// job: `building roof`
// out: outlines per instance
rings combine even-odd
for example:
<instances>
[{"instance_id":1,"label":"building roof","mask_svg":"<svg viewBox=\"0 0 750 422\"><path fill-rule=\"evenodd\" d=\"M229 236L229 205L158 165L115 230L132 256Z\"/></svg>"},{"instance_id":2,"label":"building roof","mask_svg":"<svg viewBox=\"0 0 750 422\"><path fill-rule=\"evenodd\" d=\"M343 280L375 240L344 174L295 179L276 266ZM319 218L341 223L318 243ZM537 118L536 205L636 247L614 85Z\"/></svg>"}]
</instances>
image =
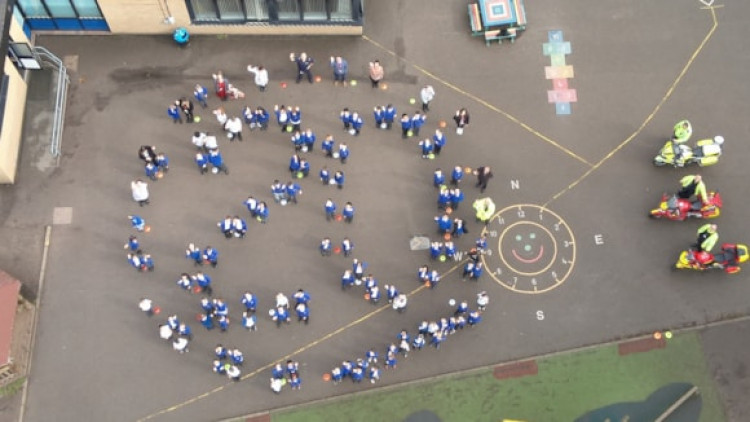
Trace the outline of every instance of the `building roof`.
<instances>
[{"instance_id":1,"label":"building roof","mask_svg":"<svg viewBox=\"0 0 750 422\"><path fill-rule=\"evenodd\" d=\"M0 367L5 365L10 362L11 344L13 333L14 321L17 307L18 295L20 289L21 283L0 269Z\"/></svg>"}]
</instances>

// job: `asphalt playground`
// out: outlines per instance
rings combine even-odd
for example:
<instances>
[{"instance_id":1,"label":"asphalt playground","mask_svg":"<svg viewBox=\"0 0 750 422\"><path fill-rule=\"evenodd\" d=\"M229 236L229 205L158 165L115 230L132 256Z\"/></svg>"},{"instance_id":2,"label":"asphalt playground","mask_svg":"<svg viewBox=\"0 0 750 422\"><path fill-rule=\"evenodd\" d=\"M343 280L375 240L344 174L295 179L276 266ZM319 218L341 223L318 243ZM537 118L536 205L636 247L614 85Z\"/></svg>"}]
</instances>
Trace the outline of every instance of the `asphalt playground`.
<instances>
[{"instance_id":1,"label":"asphalt playground","mask_svg":"<svg viewBox=\"0 0 750 422\"><path fill-rule=\"evenodd\" d=\"M748 3L633 2L526 0L529 29L513 44L487 46L469 35L465 1L392 0L367 3L364 38L196 37L188 48L178 49L168 37L39 36L36 42L74 64L60 165L45 162L43 149L25 149L18 187L2 188L3 229L20 247L1 245L2 264L32 278L34 271L20 264L41 253L39 227L53 223L35 349L24 420L198 421L217 420L292 406L352 393L670 330L677 332L749 315L747 274L671 272L679 252L693 241L699 222L649 221L647 211L691 169L654 168L650 162L678 120L690 119L696 140L722 134L727 140L719 164L700 170L711 189L720 189L726 206L717 222L722 241L747 243L750 236L743 200L748 196L744 158L750 154L746 74L750 59L743 42ZM164 113L170 101L190 94L195 82L210 86L210 75L221 69L248 97L224 105L231 116L246 106L300 105L304 126L346 142L353 153L345 166L324 157L319 149L307 154L313 168L298 205L273 205L269 184L288 178L289 138L272 126L267 133L244 131L244 143L219 141L231 174L201 176L193 163L192 131L219 129L209 110L199 112L201 123L174 126ZM408 249L412 235L435 236L436 194L431 182L434 169L455 167L492 166L494 175L485 194L496 202L498 212L486 229L493 251L483 256L487 272L477 284L460 281L460 262L432 263L444 276L436 290L418 285L415 269L429 260L427 252ZM480 325L449 337L439 351L429 350L403 360L376 385L331 385L320 378L334 366L374 348L384 349L402 328L413 330L420 321L452 314L448 299L472 299L484 289L492 299ZM746 420L749 413L741 398L748 387L744 370L723 370L725 361L744 368L745 324L733 332L727 325L716 336L702 335L702 349L724 408L698 420ZM213 275L215 295L228 300L234 325L227 333L207 332L195 321L200 296L181 291L175 283L180 273L195 271L183 253L188 242L218 247L222 260ZM448 121L448 145L436 160L422 160L415 140L403 141L398 131L377 130L372 123L371 107L391 103L409 115L419 108L408 103L425 83L433 85L437 93L422 134L432 134L441 120ZM366 261L375 278L410 293L407 313L365 303L359 290L341 292L339 279L352 262L343 256L321 257L316 248L324 235L339 243L347 235L355 244L354 256ZM578 93L568 115L559 115L547 96L554 83L544 75L551 58L543 50L554 35L570 43L568 88ZM151 204L141 210L130 198L129 182L143 175L137 149L149 143L170 155L171 172L151 186ZM294 293L300 287L312 293L312 322L276 328L266 315L277 292ZM215 226L226 214L247 214L242 203L250 193L272 205L267 225L251 222L247 238L226 240ZM154 273L140 274L128 265L122 246L131 232L127 214L141 213L153 230L138 237L157 262ZM173 313L192 325L196 333L188 354L179 355L158 337L157 325ZM239 347L246 355L241 383L210 372L216 343ZM303 388L274 395L267 386L271 365L288 359L300 361ZM294 85L289 51L305 51L315 58L320 83ZM470 203L480 196L470 177L463 183L467 202L454 213L469 221L469 234L456 241L466 251L484 228L474 223ZM241 294L248 289L260 296L258 332L247 333L239 325ZM354 204L358 212L352 225L324 221L323 204L327 197ZM357 86L333 87L327 61L332 54L346 57ZM367 124L357 139L342 131L337 116L342 107L361 110ZM346 187L341 191L320 184L315 176L322 165L346 171ZM269 91L258 93L244 67L249 63L263 63L271 72ZM365 65L376 58L385 66L387 89L370 89ZM452 132L451 115L461 106L470 110L471 124L462 137ZM162 316L149 319L137 309L138 299L146 295L162 306ZM659 386L644 383L643 400ZM682 382L676 370L663 380ZM569 397L548 395L546 404Z\"/></svg>"}]
</instances>

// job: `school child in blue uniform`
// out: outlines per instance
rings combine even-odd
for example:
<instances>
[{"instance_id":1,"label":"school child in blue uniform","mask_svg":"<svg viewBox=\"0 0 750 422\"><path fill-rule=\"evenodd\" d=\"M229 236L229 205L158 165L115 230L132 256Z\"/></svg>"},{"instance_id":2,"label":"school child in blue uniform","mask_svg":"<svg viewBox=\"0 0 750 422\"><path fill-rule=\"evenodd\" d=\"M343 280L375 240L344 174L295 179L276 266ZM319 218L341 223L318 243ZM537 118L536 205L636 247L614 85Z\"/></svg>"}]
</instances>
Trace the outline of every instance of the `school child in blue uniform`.
<instances>
[{"instance_id":1,"label":"school child in blue uniform","mask_svg":"<svg viewBox=\"0 0 750 422\"><path fill-rule=\"evenodd\" d=\"M248 196L248 197L243 203L247 208L252 218L255 218L256 216L258 202L257 201L253 196Z\"/></svg>"},{"instance_id":2,"label":"school child in blue uniform","mask_svg":"<svg viewBox=\"0 0 750 422\"><path fill-rule=\"evenodd\" d=\"M412 347L417 350L421 350L425 345L425 341L424 334L420 333L413 339L412 343Z\"/></svg>"},{"instance_id":3,"label":"school child in blue uniform","mask_svg":"<svg viewBox=\"0 0 750 422\"><path fill-rule=\"evenodd\" d=\"M344 128L344 130L349 130L351 126L352 121L351 120L352 113L350 112L348 108L344 108L340 113L340 120L342 121Z\"/></svg>"},{"instance_id":4,"label":"school child in blue uniform","mask_svg":"<svg viewBox=\"0 0 750 422\"><path fill-rule=\"evenodd\" d=\"M246 221L238 216L234 216L232 220L233 231L235 237L244 238L247 232L247 225Z\"/></svg>"},{"instance_id":5,"label":"school child in blue uniform","mask_svg":"<svg viewBox=\"0 0 750 422\"><path fill-rule=\"evenodd\" d=\"M227 239L231 238L233 235L233 229L232 220L231 216L227 215L222 221L217 224L217 225L220 229L220 231L224 234Z\"/></svg>"},{"instance_id":6,"label":"school child in blue uniform","mask_svg":"<svg viewBox=\"0 0 750 422\"><path fill-rule=\"evenodd\" d=\"M275 202L279 203L283 199L285 199L286 190L283 184L276 178L271 186L271 192Z\"/></svg>"},{"instance_id":7,"label":"school child in blue uniform","mask_svg":"<svg viewBox=\"0 0 750 422\"><path fill-rule=\"evenodd\" d=\"M199 169L201 173L201 175L205 174L208 170L208 163L209 165L208 155L203 153L197 153L194 160Z\"/></svg>"},{"instance_id":8,"label":"school child in blue uniform","mask_svg":"<svg viewBox=\"0 0 750 422\"><path fill-rule=\"evenodd\" d=\"M352 203L351 202L347 202L344 207L342 211L342 215L344 219L345 222L350 223L353 221L355 210Z\"/></svg>"},{"instance_id":9,"label":"school child in blue uniform","mask_svg":"<svg viewBox=\"0 0 750 422\"><path fill-rule=\"evenodd\" d=\"M207 103L208 93L207 88L204 87L199 84L196 84L194 90L194 97L196 100L203 107L201 108L205 108L207 107Z\"/></svg>"},{"instance_id":10,"label":"school child in blue uniform","mask_svg":"<svg viewBox=\"0 0 750 422\"><path fill-rule=\"evenodd\" d=\"M437 260L442 255L443 251L443 245L442 243L437 241L432 241L430 247L430 259L433 260Z\"/></svg>"},{"instance_id":11,"label":"school child in blue uniform","mask_svg":"<svg viewBox=\"0 0 750 422\"><path fill-rule=\"evenodd\" d=\"M291 109L289 113L289 123L291 124L294 131L300 131L301 129L301 112L299 107L294 107L294 109Z\"/></svg>"},{"instance_id":12,"label":"school child in blue uniform","mask_svg":"<svg viewBox=\"0 0 750 422\"><path fill-rule=\"evenodd\" d=\"M294 154L290 159L289 167L289 171L294 174L295 173L300 170L300 158L298 154Z\"/></svg>"},{"instance_id":13,"label":"school child in blue uniform","mask_svg":"<svg viewBox=\"0 0 750 422\"><path fill-rule=\"evenodd\" d=\"M192 281L200 287L202 291L204 291L208 296L212 296L212 290L211 283L212 279L207 275L201 272L197 272L192 278ZM214 301L214 311L218 313L217 307L217 303Z\"/></svg>"},{"instance_id":14,"label":"school child in blue uniform","mask_svg":"<svg viewBox=\"0 0 750 422\"><path fill-rule=\"evenodd\" d=\"M298 322L303 322L306 324L310 323L309 322L309 313L310 315L309 307L304 303L299 303L295 306L295 310L298 320Z\"/></svg>"},{"instance_id":15,"label":"school child in blue uniform","mask_svg":"<svg viewBox=\"0 0 750 422\"><path fill-rule=\"evenodd\" d=\"M450 190L450 199L453 210L457 210L462 202L464 201L464 195L460 188L456 187L455 189Z\"/></svg>"},{"instance_id":16,"label":"school child in blue uniform","mask_svg":"<svg viewBox=\"0 0 750 422\"><path fill-rule=\"evenodd\" d=\"M345 164L350 155L350 151L345 143L341 143L338 148L339 158L342 164Z\"/></svg>"},{"instance_id":17,"label":"school child in blue uniform","mask_svg":"<svg viewBox=\"0 0 750 422\"><path fill-rule=\"evenodd\" d=\"M282 133L286 131L289 123L289 115L285 106L283 105L280 106L276 105L274 107L274 111L277 121Z\"/></svg>"},{"instance_id":18,"label":"school child in blue uniform","mask_svg":"<svg viewBox=\"0 0 750 422\"><path fill-rule=\"evenodd\" d=\"M471 279L477 282L483 273L483 266L482 262L479 262L475 264L471 274L470 280Z\"/></svg>"},{"instance_id":19,"label":"school child in blue uniform","mask_svg":"<svg viewBox=\"0 0 750 422\"><path fill-rule=\"evenodd\" d=\"M438 188L445 183L445 177L441 169L437 168L433 174L433 185L437 188Z\"/></svg>"},{"instance_id":20,"label":"school child in blue uniform","mask_svg":"<svg viewBox=\"0 0 750 422\"><path fill-rule=\"evenodd\" d=\"M290 181L286 185L286 189L285 193L288 200L296 205L298 203L297 199L298 195L302 193L301 186L297 184Z\"/></svg>"},{"instance_id":21,"label":"school child in blue uniform","mask_svg":"<svg viewBox=\"0 0 750 422\"><path fill-rule=\"evenodd\" d=\"M330 198L325 202L324 206L324 210L326 215L326 221L330 221L335 217L336 205Z\"/></svg>"},{"instance_id":22,"label":"school child in blue uniform","mask_svg":"<svg viewBox=\"0 0 750 422\"><path fill-rule=\"evenodd\" d=\"M249 292L245 292L241 300L241 302L245 307L248 312L255 312L257 307L257 297L251 293Z\"/></svg>"},{"instance_id":23,"label":"school child in blue uniform","mask_svg":"<svg viewBox=\"0 0 750 422\"><path fill-rule=\"evenodd\" d=\"M390 284L392 285L385 284L384 287L386 292L387 300L388 298L388 303L392 303L395 298L400 294L395 286L395 285Z\"/></svg>"},{"instance_id":24,"label":"school child in blue uniform","mask_svg":"<svg viewBox=\"0 0 750 422\"><path fill-rule=\"evenodd\" d=\"M345 257L348 257L351 253L353 249L354 246L352 241L348 238L343 238L341 248L343 252Z\"/></svg>"},{"instance_id":25,"label":"school child in blue uniform","mask_svg":"<svg viewBox=\"0 0 750 422\"><path fill-rule=\"evenodd\" d=\"M135 252L140 249L140 245L138 240L136 236L130 236L127 243L124 246L125 249L129 249L131 252Z\"/></svg>"},{"instance_id":26,"label":"school child in blue uniform","mask_svg":"<svg viewBox=\"0 0 750 422\"><path fill-rule=\"evenodd\" d=\"M342 290L346 289L345 288L353 286L355 283L355 278L351 270L345 270L345 272L343 273L341 281L342 285Z\"/></svg>"},{"instance_id":27,"label":"school child in blue uniform","mask_svg":"<svg viewBox=\"0 0 750 422\"><path fill-rule=\"evenodd\" d=\"M426 116L417 110L414 115L411 119L411 129L413 133L413 136L419 136L419 132L421 128L424 124L426 120Z\"/></svg>"},{"instance_id":28,"label":"school child in blue uniform","mask_svg":"<svg viewBox=\"0 0 750 422\"><path fill-rule=\"evenodd\" d=\"M458 218L454 219L454 226L452 234L453 236L458 238L462 236L464 234L468 233L468 229L466 228L464 220L460 219L461 218Z\"/></svg>"},{"instance_id":29,"label":"school child in blue uniform","mask_svg":"<svg viewBox=\"0 0 750 422\"><path fill-rule=\"evenodd\" d=\"M464 265L464 268L462 274L462 278L464 279L472 274L476 263L470 260Z\"/></svg>"},{"instance_id":30,"label":"school child in blue uniform","mask_svg":"<svg viewBox=\"0 0 750 422\"><path fill-rule=\"evenodd\" d=\"M212 172L217 173L222 170L225 174L228 174L228 169L224 162L222 154L217 150L211 150L208 158L214 169Z\"/></svg>"},{"instance_id":31,"label":"school child in blue uniform","mask_svg":"<svg viewBox=\"0 0 750 422\"><path fill-rule=\"evenodd\" d=\"M168 116L172 119L173 123L178 123L182 124L181 112L179 108L175 104L171 104L168 108L167 112Z\"/></svg>"},{"instance_id":32,"label":"school child in blue uniform","mask_svg":"<svg viewBox=\"0 0 750 422\"><path fill-rule=\"evenodd\" d=\"M266 224L269 216L269 210L265 202L261 201L258 206L256 214L257 214L256 218L263 224Z\"/></svg>"},{"instance_id":33,"label":"school child in blue uniform","mask_svg":"<svg viewBox=\"0 0 750 422\"><path fill-rule=\"evenodd\" d=\"M384 112L384 122L386 123L386 127L389 131L391 129L395 119L397 112L396 108L394 107L390 104L388 104L385 108L383 114Z\"/></svg>"},{"instance_id":34,"label":"school child in blue uniform","mask_svg":"<svg viewBox=\"0 0 750 422\"><path fill-rule=\"evenodd\" d=\"M186 258L192 259L195 266L200 266L203 264L202 251L191 242L186 250Z\"/></svg>"},{"instance_id":35,"label":"school child in blue uniform","mask_svg":"<svg viewBox=\"0 0 750 422\"><path fill-rule=\"evenodd\" d=\"M256 123L261 127L259 128L263 131L267 130L270 119L270 115L268 111L267 111L262 107L257 107L254 112L254 116Z\"/></svg>"},{"instance_id":36,"label":"school child in blue uniform","mask_svg":"<svg viewBox=\"0 0 750 422\"><path fill-rule=\"evenodd\" d=\"M214 248L210 246L207 246L204 250L202 255L204 260L211 264L211 266L215 268L217 266L218 262L218 255L219 255L218 251Z\"/></svg>"},{"instance_id":37,"label":"school child in blue uniform","mask_svg":"<svg viewBox=\"0 0 750 422\"><path fill-rule=\"evenodd\" d=\"M359 135L362 128L364 124L364 122L361 116L360 116L356 111L352 113L351 117L351 121L352 127L355 131L354 135L357 136Z\"/></svg>"},{"instance_id":38,"label":"school child in blue uniform","mask_svg":"<svg viewBox=\"0 0 750 422\"><path fill-rule=\"evenodd\" d=\"M342 189L345 181L345 176L342 170L337 170L334 175L334 180L336 185L338 189Z\"/></svg>"},{"instance_id":39,"label":"school child in blue uniform","mask_svg":"<svg viewBox=\"0 0 750 422\"><path fill-rule=\"evenodd\" d=\"M438 229L440 233L450 233L453 228L453 223L448 215L444 215L441 216L437 216L434 218L437 223Z\"/></svg>"},{"instance_id":40,"label":"school child in blue uniform","mask_svg":"<svg viewBox=\"0 0 750 422\"><path fill-rule=\"evenodd\" d=\"M298 289L298 290L293 296L296 302L296 304L301 304L299 303L307 304L310 302L311 298L309 293L302 289Z\"/></svg>"},{"instance_id":41,"label":"school child in blue uniform","mask_svg":"<svg viewBox=\"0 0 750 422\"><path fill-rule=\"evenodd\" d=\"M375 127L377 128L381 128L381 126L384 122L384 111L382 107L380 106L375 106L373 110L373 115L375 123Z\"/></svg>"},{"instance_id":42,"label":"school child in blue uniform","mask_svg":"<svg viewBox=\"0 0 750 422\"><path fill-rule=\"evenodd\" d=\"M207 329L208 330L212 330L214 327L213 319L210 315L202 314L201 317L200 321L201 325Z\"/></svg>"},{"instance_id":43,"label":"school child in blue uniform","mask_svg":"<svg viewBox=\"0 0 750 422\"><path fill-rule=\"evenodd\" d=\"M439 193L437 203L439 209L445 209L451 205L451 195L449 190L445 187L441 187ZM443 186L445 185L440 185Z\"/></svg>"},{"instance_id":44,"label":"school child in blue uniform","mask_svg":"<svg viewBox=\"0 0 750 422\"><path fill-rule=\"evenodd\" d=\"M451 241L446 241L444 245L444 249L445 253L447 259L454 259L456 254L456 248L453 242Z\"/></svg>"},{"instance_id":45,"label":"school child in blue uniform","mask_svg":"<svg viewBox=\"0 0 750 422\"><path fill-rule=\"evenodd\" d=\"M402 139L406 139L410 136L413 135L412 128L412 121L409 117L408 114L404 113L401 117L400 121L402 130Z\"/></svg>"},{"instance_id":46,"label":"school child in blue uniform","mask_svg":"<svg viewBox=\"0 0 750 422\"><path fill-rule=\"evenodd\" d=\"M310 164L306 159L302 158L300 161L300 168L299 173L300 173L304 176L302 177L306 177L309 175L310 169Z\"/></svg>"},{"instance_id":47,"label":"school child in blue uniform","mask_svg":"<svg viewBox=\"0 0 750 422\"><path fill-rule=\"evenodd\" d=\"M450 183L455 186L458 186L460 182L463 178L463 169L459 166L455 166L451 174L451 179Z\"/></svg>"},{"instance_id":48,"label":"school child in blue uniform","mask_svg":"<svg viewBox=\"0 0 750 422\"><path fill-rule=\"evenodd\" d=\"M432 138L434 146L434 151L435 155L439 155L442 149L446 144L447 140L444 134L438 128Z\"/></svg>"},{"instance_id":49,"label":"school child in blue uniform","mask_svg":"<svg viewBox=\"0 0 750 422\"><path fill-rule=\"evenodd\" d=\"M308 152L312 152L314 149L314 145L317 139L317 138L315 134L311 129L307 129L303 134L304 144L307 148Z\"/></svg>"},{"instance_id":50,"label":"school child in blue uniform","mask_svg":"<svg viewBox=\"0 0 750 422\"><path fill-rule=\"evenodd\" d=\"M242 323L245 328L251 331L256 331L257 329L257 316L254 314L248 314L248 312L243 312Z\"/></svg>"},{"instance_id":51,"label":"school child in blue uniform","mask_svg":"<svg viewBox=\"0 0 750 422\"><path fill-rule=\"evenodd\" d=\"M426 138L418 143L421 149L422 154L422 158L425 159L429 158L430 154L432 154L434 150L434 146L432 142L429 138Z\"/></svg>"},{"instance_id":52,"label":"school child in blue uniform","mask_svg":"<svg viewBox=\"0 0 750 422\"><path fill-rule=\"evenodd\" d=\"M157 174L159 170L155 163L151 162L149 162L145 164L145 174L149 179L153 181L157 181Z\"/></svg>"},{"instance_id":53,"label":"school child in blue uniform","mask_svg":"<svg viewBox=\"0 0 750 422\"><path fill-rule=\"evenodd\" d=\"M334 141L333 135L328 134L322 143L321 147L324 152L326 157L333 157L333 153Z\"/></svg>"},{"instance_id":54,"label":"school child in blue uniform","mask_svg":"<svg viewBox=\"0 0 750 422\"><path fill-rule=\"evenodd\" d=\"M319 247L320 252L322 256L330 256L332 252L332 244L330 238L326 237L325 238L321 240L321 243Z\"/></svg>"},{"instance_id":55,"label":"school child in blue uniform","mask_svg":"<svg viewBox=\"0 0 750 422\"><path fill-rule=\"evenodd\" d=\"M482 236L475 241L476 248L480 251L486 250L487 246L487 240L486 235L483 234Z\"/></svg>"},{"instance_id":56,"label":"school child in blue uniform","mask_svg":"<svg viewBox=\"0 0 750 422\"><path fill-rule=\"evenodd\" d=\"M330 182L330 174L326 166L325 166L320 170L319 175L321 181L324 185L328 185Z\"/></svg>"}]
</instances>

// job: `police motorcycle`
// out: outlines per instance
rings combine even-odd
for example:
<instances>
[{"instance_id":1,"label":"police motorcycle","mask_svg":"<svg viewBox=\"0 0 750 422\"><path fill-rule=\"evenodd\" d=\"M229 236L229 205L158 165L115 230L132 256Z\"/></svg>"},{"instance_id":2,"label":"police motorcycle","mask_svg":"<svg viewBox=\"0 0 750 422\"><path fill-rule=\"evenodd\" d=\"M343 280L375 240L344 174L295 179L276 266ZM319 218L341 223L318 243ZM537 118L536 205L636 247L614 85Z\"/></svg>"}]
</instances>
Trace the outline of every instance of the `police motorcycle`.
<instances>
[{"instance_id":1,"label":"police motorcycle","mask_svg":"<svg viewBox=\"0 0 750 422\"><path fill-rule=\"evenodd\" d=\"M723 243L721 249L721 251L715 254L706 251L702 251L692 248L682 251L676 263L674 264L673 269L687 269L700 271L713 270L722 270L726 273L733 274L740 272L740 265L748 261L748 246L741 244Z\"/></svg>"},{"instance_id":2,"label":"police motorcycle","mask_svg":"<svg viewBox=\"0 0 750 422\"><path fill-rule=\"evenodd\" d=\"M715 136L715 138L699 140L693 148L685 144L687 140L681 141L677 139L671 139L667 141L656 156L654 157L653 164L658 167L667 165L671 165L675 167L682 167L692 164L696 164L701 167L709 166L717 163L722 153L722 146L725 139L721 136Z\"/></svg>"}]
</instances>

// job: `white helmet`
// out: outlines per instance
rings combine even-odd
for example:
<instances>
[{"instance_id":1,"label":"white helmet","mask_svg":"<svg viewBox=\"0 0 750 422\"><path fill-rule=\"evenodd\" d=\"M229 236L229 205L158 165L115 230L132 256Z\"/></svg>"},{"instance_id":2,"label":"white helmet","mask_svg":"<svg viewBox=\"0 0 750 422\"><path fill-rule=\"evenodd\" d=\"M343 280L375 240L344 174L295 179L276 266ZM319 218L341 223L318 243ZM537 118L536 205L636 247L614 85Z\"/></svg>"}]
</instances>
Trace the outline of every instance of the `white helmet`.
<instances>
[{"instance_id":1,"label":"white helmet","mask_svg":"<svg viewBox=\"0 0 750 422\"><path fill-rule=\"evenodd\" d=\"M714 138L714 142L718 145L722 145L724 141L724 137L722 136L715 136Z\"/></svg>"}]
</instances>

